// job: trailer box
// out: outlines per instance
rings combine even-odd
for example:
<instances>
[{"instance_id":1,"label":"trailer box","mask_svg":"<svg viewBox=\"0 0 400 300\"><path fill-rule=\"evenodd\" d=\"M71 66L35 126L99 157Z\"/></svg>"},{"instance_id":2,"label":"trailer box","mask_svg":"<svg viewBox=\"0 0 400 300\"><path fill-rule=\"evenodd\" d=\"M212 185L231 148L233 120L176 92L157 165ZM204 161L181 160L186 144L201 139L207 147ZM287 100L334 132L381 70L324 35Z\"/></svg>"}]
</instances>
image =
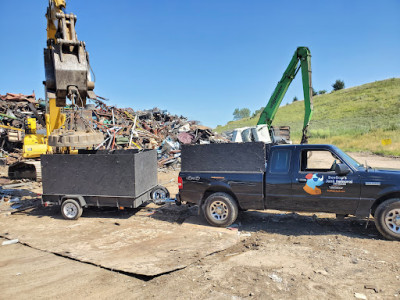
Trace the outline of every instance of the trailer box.
<instances>
[{"instance_id":1,"label":"trailer box","mask_svg":"<svg viewBox=\"0 0 400 300\"><path fill-rule=\"evenodd\" d=\"M152 198L151 193L157 187L157 155L156 150L139 151L134 149L109 151L80 150L78 154L54 154L41 156L43 191L42 202L47 203L53 203L61 205L67 199L72 199L83 207L92 206L137 207Z\"/></svg>"}]
</instances>

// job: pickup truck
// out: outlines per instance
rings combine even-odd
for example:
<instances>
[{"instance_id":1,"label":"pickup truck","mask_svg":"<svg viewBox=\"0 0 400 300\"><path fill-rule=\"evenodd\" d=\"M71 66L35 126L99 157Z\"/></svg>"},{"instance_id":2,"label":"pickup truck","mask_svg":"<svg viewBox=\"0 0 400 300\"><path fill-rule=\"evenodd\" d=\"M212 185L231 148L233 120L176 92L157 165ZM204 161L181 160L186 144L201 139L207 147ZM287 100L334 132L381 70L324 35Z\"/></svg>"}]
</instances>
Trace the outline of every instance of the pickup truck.
<instances>
[{"instance_id":1,"label":"pickup truck","mask_svg":"<svg viewBox=\"0 0 400 300\"><path fill-rule=\"evenodd\" d=\"M176 203L197 204L201 213L210 224L216 226L229 226L235 221L240 211L251 209L259 210L270 209L289 211L334 213L341 216L352 215L362 218L374 217L377 229L386 238L392 240L400 240L400 170L374 169L359 163L337 147L332 145L313 145L309 144L297 145L276 145L254 142L250 143L234 143L182 146L182 168L178 178L179 192Z\"/></svg>"}]
</instances>

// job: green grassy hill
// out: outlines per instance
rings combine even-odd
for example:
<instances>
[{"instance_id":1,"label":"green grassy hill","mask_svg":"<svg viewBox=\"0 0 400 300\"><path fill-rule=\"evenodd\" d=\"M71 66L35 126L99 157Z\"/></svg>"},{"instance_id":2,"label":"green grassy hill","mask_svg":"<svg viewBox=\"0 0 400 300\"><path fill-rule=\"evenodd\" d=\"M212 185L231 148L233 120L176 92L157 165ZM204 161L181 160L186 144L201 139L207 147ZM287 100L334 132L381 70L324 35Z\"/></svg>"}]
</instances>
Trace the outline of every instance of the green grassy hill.
<instances>
[{"instance_id":1,"label":"green grassy hill","mask_svg":"<svg viewBox=\"0 0 400 300\"><path fill-rule=\"evenodd\" d=\"M366 151L378 154L400 156L400 78L392 78L342 90L322 95L314 96L314 112L309 128L311 136L309 143L327 143L334 144L347 151ZM292 140L297 143L300 141L304 112L304 101L298 101L279 108L273 125L291 125ZM238 127L253 126L257 123L259 115L251 118L228 122L225 126L218 126L214 131L221 132L231 130ZM391 145L382 144L382 139L391 139Z\"/></svg>"}]
</instances>

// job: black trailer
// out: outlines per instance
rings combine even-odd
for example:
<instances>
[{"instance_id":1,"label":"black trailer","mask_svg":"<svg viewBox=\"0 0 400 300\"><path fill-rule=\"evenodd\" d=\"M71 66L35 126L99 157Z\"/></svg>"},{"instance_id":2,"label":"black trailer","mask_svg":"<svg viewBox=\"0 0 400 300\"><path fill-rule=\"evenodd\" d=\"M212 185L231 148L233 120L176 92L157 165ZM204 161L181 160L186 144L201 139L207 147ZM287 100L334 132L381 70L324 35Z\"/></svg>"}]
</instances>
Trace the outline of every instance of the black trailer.
<instances>
[{"instance_id":1,"label":"black trailer","mask_svg":"<svg viewBox=\"0 0 400 300\"><path fill-rule=\"evenodd\" d=\"M78 154L54 154L41 156L43 191L42 202L45 206L53 204L61 205L61 214L67 219L77 219L81 216L83 208L91 206L102 207L137 208L149 200L159 201L169 197L168 191L163 187L157 185L157 155L156 150L150 150L140 151L135 149L110 151L100 150L80 150Z\"/></svg>"}]
</instances>

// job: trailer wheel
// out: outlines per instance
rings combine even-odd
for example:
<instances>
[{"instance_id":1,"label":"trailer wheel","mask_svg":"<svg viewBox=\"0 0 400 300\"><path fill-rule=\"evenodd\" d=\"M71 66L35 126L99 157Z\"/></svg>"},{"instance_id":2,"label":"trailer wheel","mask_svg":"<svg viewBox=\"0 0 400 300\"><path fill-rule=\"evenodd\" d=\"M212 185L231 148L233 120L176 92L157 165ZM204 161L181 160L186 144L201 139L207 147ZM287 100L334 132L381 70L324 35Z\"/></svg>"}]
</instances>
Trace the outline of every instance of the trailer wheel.
<instances>
[{"instance_id":1,"label":"trailer wheel","mask_svg":"<svg viewBox=\"0 0 400 300\"><path fill-rule=\"evenodd\" d=\"M374 215L376 226L380 233L386 238L390 240L400 240L400 198L394 198L385 201L379 205L375 212L375 217Z\"/></svg>"},{"instance_id":2,"label":"trailer wheel","mask_svg":"<svg viewBox=\"0 0 400 300\"><path fill-rule=\"evenodd\" d=\"M61 206L61 212L64 218L68 220L77 220L82 214L83 210L79 203L75 200L73 199L68 199L64 201Z\"/></svg>"},{"instance_id":3,"label":"trailer wheel","mask_svg":"<svg viewBox=\"0 0 400 300\"><path fill-rule=\"evenodd\" d=\"M154 199L156 204L158 200L160 204L162 201L163 200L169 198L170 195L168 190L165 187L161 186L157 186L151 191L150 196L153 201Z\"/></svg>"},{"instance_id":4,"label":"trailer wheel","mask_svg":"<svg viewBox=\"0 0 400 300\"><path fill-rule=\"evenodd\" d=\"M236 219L238 215L238 206L236 202L233 197L226 193L219 192L211 194L205 201L203 213L208 223L214 226L225 227L231 225Z\"/></svg>"}]
</instances>

